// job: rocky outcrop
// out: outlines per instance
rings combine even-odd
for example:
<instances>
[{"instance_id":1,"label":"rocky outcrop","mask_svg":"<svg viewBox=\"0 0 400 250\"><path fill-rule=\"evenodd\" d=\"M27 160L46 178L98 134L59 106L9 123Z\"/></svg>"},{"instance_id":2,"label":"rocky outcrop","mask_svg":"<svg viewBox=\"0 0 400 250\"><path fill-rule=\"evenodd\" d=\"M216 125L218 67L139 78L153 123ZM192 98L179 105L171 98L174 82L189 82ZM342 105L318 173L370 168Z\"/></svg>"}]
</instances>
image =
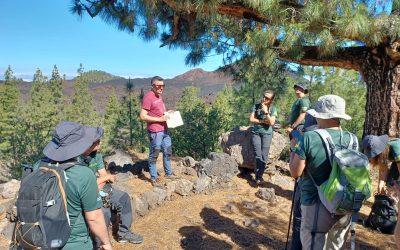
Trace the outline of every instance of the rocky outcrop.
<instances>
[{"instance_id":1,"label":"rocky outcrop","mask_svg":"<svg viewBox=\"0 0 400 250\"><path fill-rule=\"evenodd\" d=\"M222 147L223 151L233 157L239 166L245 168L254 169L255 157L254 158L253 148L251 140L252 131L252 127L238 127L232 131L222 134L219 139L219 142ZM277 132L274 133L269 153L269 163L276 161L280 156L283 150L289 143L288 137Z\"/></svg>"}]
</instances>

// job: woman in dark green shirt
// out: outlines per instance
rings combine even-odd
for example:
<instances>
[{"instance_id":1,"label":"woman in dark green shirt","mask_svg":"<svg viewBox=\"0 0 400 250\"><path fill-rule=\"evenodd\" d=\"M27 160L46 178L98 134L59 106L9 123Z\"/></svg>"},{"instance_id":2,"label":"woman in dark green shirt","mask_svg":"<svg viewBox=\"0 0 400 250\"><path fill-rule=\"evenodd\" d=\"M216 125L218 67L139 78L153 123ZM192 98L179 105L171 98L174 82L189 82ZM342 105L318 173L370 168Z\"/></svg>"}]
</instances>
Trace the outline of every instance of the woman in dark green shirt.
<instances>
[{"instance_id":1,"label":"woman in dark green shirt","mask_svg":"<svg viewBox=\"0 0 400 250\"><path fill-rule=\"evenodd\" d=\"M273 134L273 126L275 123L277 112L276 108L272 104L275 96L274 92L270 90L266 90L263 94L263 97L261 102L253 106L251 115L250 116L250 122L254 124L252 135L252 140L255 157L256 158L255 173L256 184L260 184L263 180L262 177L268 160L268 156Z\"/></svg>"}]
</instances>

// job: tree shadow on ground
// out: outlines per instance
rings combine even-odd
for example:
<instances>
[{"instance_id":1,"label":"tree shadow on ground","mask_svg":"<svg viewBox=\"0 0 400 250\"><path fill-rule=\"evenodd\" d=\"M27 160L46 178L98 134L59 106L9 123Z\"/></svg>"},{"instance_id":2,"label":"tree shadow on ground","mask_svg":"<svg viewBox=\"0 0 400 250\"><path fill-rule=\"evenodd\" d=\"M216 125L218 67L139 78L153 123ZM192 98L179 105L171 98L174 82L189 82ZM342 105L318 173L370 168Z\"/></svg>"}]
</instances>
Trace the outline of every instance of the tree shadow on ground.
<instances>
[{"instance_id":1,"label":"tree shadow on ground","mask_svg":"<svg viewBox=\"0 0 400 250\"><path fill-rule=\"evenodd\" d=\"M270 247L274 249L281 249L284 247L284 243L271 237L265 236L251 229L237 225L232 219L223 216L217 211L213 209L209 208L203 208L200 214L204 222L204 227L208 230L220 235L223 234L227 235L239 248L244 249L260 249L259 244Z\"/></svg>"},{"instance_id":2,"label":"tree shadow on ground","mask_svg":"<svg viewBox=\"0 0 400 250\"><path fill-rule=\"evenodd\" d=\"M188 250L205 249L214 249L218 250L223 249L232 249L233 247L229 244L224 241L211 236L204 232L202 228L198 226L187 226L180 228L179 233L183 236L181 240L181 247Z\"/></svg>"},{"instance_id":3,"label":"tree shadow on ground","mask_svg":"<svg viewBox=\"0 0 400 250\"><path fill-rule=\"evenodd\" d=\"M265 177L266 181L262 182L261 184L257 186L254 179L252 175L251 175L254 171L250 169L244 168L240 168L240 173L239 171L238 178L240 178L246 180L249 185L250 186L254 188L258 187L263 188L273 188L275 191L275 195L280 196L289 200L292 200L293 190L289 190L281 188L279 185L274 184L270 182L271 177L268 177L268 174L264 174L266 178Z\"/></svg>"}]
</instances>

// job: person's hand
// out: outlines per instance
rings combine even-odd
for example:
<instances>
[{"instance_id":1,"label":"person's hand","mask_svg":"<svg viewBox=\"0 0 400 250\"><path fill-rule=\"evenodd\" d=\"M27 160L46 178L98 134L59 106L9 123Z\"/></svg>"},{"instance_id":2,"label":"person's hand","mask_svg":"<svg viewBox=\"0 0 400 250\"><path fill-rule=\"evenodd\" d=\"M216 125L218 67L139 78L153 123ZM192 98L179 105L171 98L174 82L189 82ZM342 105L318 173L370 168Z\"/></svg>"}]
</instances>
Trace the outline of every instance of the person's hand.
<instances>
[{"instance_id":1,"label":"person's hand","mask_svg":"<svg viewBox=\"0 0 400 250\"><path fill-rule=\"evenodd\" d=\"M266 115L268 112L268 107L262 103L261 106L262 110Z\"/></svg>"},{"instance_id":2,"label":"person's hand","mask_svg":"<svg viewBox=\"0 0 400 250\"><path fill-rule=\"evenodd\" d=\"M377 193L380 194L386 194L387 192L386 191L385 184L383 185L378 185L377 189Z\"/></svg>"},{"instance_id":3,"label":"person's hand","mask_svg":"<svg viewBox=\"0 0 400 250\"><path fill-rule=\"evenodd\" d=\"M109 182L114 183L115 181L115 176L110 174L108 174L107 177L107 182Z\"/></svg>"},{"instance_id":4,"label":"person's hand","mask_svg":"<svg viewBox=\"0 0 400 250\"><path fill-rule=\"evenodd\" d=\"M106 243L108 244L101 244L99 249L102 250L112 250L112 246L111 243Z\"/></svg>"},{"instance_id":5,"label":"person's hand","mask_svg":"<svg viewBox=\"0 0 400 250\"><path fill-rule=\"evenodd\" d=\"M293 130L293 128L289 127L287 127L286 130L289 135Z\"/></svg>"},{"instance_id":6,"label":"person's hand","mask_svg":"<svg viewBox=\"0 0 400 250\"><path fill-rule=\"evenodd\" d=\"M160 122L163 122L168 121L166 120L170 117L166 114L161 117L160 118Z\"/></svg>"}]
</instances>

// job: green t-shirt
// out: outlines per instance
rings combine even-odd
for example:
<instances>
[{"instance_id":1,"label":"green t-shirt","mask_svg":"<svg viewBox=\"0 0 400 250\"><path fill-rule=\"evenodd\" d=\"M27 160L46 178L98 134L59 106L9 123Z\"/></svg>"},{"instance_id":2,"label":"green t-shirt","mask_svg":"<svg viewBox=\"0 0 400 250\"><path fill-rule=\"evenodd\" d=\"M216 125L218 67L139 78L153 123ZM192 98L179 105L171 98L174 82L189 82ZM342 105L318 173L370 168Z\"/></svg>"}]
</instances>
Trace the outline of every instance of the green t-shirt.
<instances>
[{"instance_id":1,"label":"green t-shirt","mask_svg":"<svg viewBox=\"0 0 400 250\"><path fill-rule=\"evenodd\" d=\"M93 157L92 155L92 159L91 159L89 164L88 167L96 174L98 170L104 169L105 167L103 159L102 154L97 152Z\"/></svg>"},{"instance_id":2,"label":"green t-shirt","mask_svg":"<svg viewBox=\"0 0 400 250\"><path fill-rule=\"evenodd\" d=\"M293 104L291 108L291 112L289 122L289 124L293 124L299 116L300 114L305 112L309 109L310 105L310 101L307 95L302 98L298 98ZM303 121L299 124L304 124L304 119Z\"/></svg>"},{"instance_id":3,"label":"green t-shirt","mask_svg":"<svg viewBox=\"0 0 400 250\"><path fill-rule=\"evenodd\" d=\"M329 178L332 167L322 138L315 131L305 132L303 137L300 139L299 143L295 145L295 153L299 155L300 158L306 160L306 166L304 170L301 185L301 203L305 205L312 205L318 200L318 192L307 172L308 171L313 177L318 186L320 185ZM343 136L341 144L340 141L340 131L332 129L325 129L331 136L333 141L336 146L336 150L343 148L347 148L350 142L351 134L343 130Z\"/></svg>"},{"instance_id":4,"label":"green t-shirt","mask_svg":"<svg viewBox=\"0 0 400 250\"><path fill-rule=\"evenodd\" d=\"M101 197L98 194L98 188L95 176L91 170L80 162L76 164L76 165L66 170L66 179L67 209L71 225L71 234L66 244L63 249L79 249L85 250L93 244L89 234L89 230L83 215L83 212L88 211L92 211L102 207ZM33 168L36 169L40 166L40 161L34 164Z\"/></svg>"},{"instance_id":5,"label":"green t-shirt","mask_svg":"<svg viewBox=\"0 0 400 250\"><path fill-rule=\"evenodd\" d=\"M253 132L255 133L264 134L272 134L273 132L273 126L266 124L255 124L253 128ZM262 109L261 108L261 104L259 103L260 104L255 104L252 108L252 113L254 113L255 117L256 118L262 120L266 119L266 115ZM277 118L277 111L276 107L272 105L270 108L270 116L273 117Z\"/></svg>"},{"instance_id":6,"label":"green t-shirt","mask_svg":"<svg viewBox=\"0 0 400 250\"><path fill-rule=\"evenodd\" d=\"M390 146L389 156L389 160L390 160L394 162L400 162L400 139L395 139L388 142L388 143Z\"/></svg>"}]
</instances>

